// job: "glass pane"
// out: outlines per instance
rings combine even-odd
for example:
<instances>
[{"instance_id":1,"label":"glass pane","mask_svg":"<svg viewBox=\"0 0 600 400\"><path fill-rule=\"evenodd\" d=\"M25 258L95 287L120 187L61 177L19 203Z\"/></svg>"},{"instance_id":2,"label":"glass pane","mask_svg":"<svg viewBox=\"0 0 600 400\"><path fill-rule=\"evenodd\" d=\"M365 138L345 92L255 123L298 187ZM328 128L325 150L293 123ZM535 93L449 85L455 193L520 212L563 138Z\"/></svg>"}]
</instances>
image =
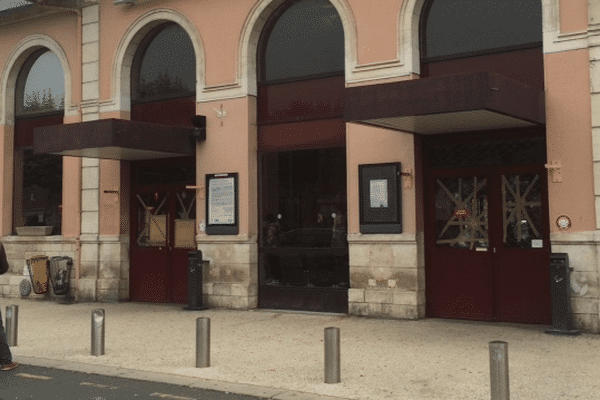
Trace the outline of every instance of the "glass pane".
<instances>
[{"instance_id":1,"label":"glass pane","mask_svg":"<svg viewBox=\"0 0 600 400\"><path fill-rule=\"evenodd\" d=\"M438 246L483 251L487 251L489 245L488 236L488 209L486 187L487 179L479 177L460 177L458 178L441 178L436 180L435 209L436 235L436 242Z\"/></svg>"},{"instance_id":2,"label":"glass pane","mask_svg":"<svg viewBox=\"0 0 600 400\"><path fill-rule=\"evenodd\" d=\"M177 213L175 221L175 229L174 246L178 248L196 248L195 237L196 197L195 192L182 190L176 194L177 202Z\"/></svg>"},{"instance_id":3,"label":"glass pane","mask_svg":"<svg viewBox=\"0 0 600 400\"><path fill-rule=\"evenodd\" d=\"M46 51L41 54L34 54L25 64L22 72L26 76L24 85L17 85L24 91L20 94L17 94L17 98L22 100L17 101L17 115L64 110L64 77L62 67L56 55L50 51Z\"/></svg>"},{"instance_id":4,"label":"glass pane","mask_svg":"<svg viewBox=\"0 0 600 400\"><path fill-rule=\"evenodd\" d=\"M169 195L168 193L152 192L154 193L137 194L138 205L137 220L138 224L137 235L137 243L140 247L163 246L167 244L167 226L168 221L167 208L167 199Z\"/></svg>"},{"instance_id":5,"label":"glass pane","mask_svg":"<svg viewBox=\"0 0 600 400\"><path fill-rule=\"evenodd\" d=\"M428 58L461 54L542 42L542 25L541 0L481 0L474 2L467 2L460 0L434 0L424 22L426 35L424 56Z\"/></svg>"},{"instance_id":6,"label":"glass pane","mask_svg":"<svg viewBox=\"0 0 600 400\"><path fill-rule=\"evenodd\" d=\"M512 248L541 248L545 245L542 243L544 231L543 233L541 198L541 180L538 174L523 174L521 175L503 175L502 180L503 215L503 239L505 247Z\"/></svg>"},{"instance_id":7,"label":"glass pane","mask_svg":"<svg viewBox=\"0 0 600 400\"><path fill-rule=\"evenodd\" d=\"M345 148L295 151L263 154L261 158L262 216L262 235L261 240L262 262L261 283L278 285L283 284L299 286L348 287L348 255L346 213L346 163Z\"/></svg>"},{"instance_id":8,"label":"glass pane","mask_svg":"<svg viewBox=\"0 0 600 400\"><path fill-rule=\"evenodd\" d=\"M25 226L53 226L52 234L58 235L61 234L62 195L62 156L42 154L34 154L30 149L24 153L23 170L23 215Z\"/></svg>"},{"instance_id":9,"label":"glass pane","mask_svg":"<svg viewBox=\"0 0 600 400\"><path fill-rule=\"evenodd\" d=\"M291 6L282 14L274 25L267 40L264 63L265 70L262 78L268 81L331 73L344 70L344 35L341 20L335 8L326 0L304 0Z\"/></svg>"},{"instance_id":10,"label":"glass pane","mask_svg":"<svg viewBox=\"0 0 600 400\"><path fill-rule=\"evenodd\" d=\"M147 48L143 57L139 76L140 80L137 92L137 100L147 100L182 96L194 94L196 85L196 72L195 55L192 43L186 32L178 25L170 24L156 35Z\"/></svg>"}]
</instances>

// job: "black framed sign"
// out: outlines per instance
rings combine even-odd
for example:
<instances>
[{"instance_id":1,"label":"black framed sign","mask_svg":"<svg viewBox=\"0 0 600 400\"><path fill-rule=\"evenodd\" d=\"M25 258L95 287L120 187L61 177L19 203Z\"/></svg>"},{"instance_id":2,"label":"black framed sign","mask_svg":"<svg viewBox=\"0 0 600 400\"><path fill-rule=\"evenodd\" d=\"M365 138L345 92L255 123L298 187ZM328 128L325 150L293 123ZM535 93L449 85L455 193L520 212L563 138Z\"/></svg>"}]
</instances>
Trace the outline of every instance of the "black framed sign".
<instances>
[{"instance_id":1,"label":"black framed sign","mask_svg":"<svg viewBox=\"0 0 600 400\"><path fill-rule=\"evenodd\" d=\"M210 235L236 235L239 231L238 202L238 173L224 173L220 174L206 174L206 233Z\"/></svg>"},{"instance_id":2,"label":"black framed sign","mask_svg":"<svg viewBox=\"0 0 600 400\"><path fill-rule=\"evenodd\" d=\"M359 165L360 223L360 233L402 233L402 228L401 219L402 215L401 210L401 193L400 191L401 163L386 163L384 164L369 164Z\"/></svg>"}]
</instances>

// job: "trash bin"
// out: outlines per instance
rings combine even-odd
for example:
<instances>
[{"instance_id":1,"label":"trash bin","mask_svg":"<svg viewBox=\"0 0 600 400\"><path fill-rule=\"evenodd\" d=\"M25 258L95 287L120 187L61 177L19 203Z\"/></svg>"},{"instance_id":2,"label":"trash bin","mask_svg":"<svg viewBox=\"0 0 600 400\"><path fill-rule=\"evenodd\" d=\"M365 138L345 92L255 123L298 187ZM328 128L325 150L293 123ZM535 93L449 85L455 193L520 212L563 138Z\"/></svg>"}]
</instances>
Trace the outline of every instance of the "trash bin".
<instances>
[{"instance_id":1,"label":"trash bin","mask_svg":"<svg viewBox=\"0 0 600 400\"><path fill-rule=\"evenodd\" d=\"M48 292L49 274L49 259L47 256L39 255L26 260L29 273L32 282L32 286L34 293L39 294L45 294Z\"/></svg>"},{"instance_id":2,"label":"trash bin","mask_svg":"<svg viewBox=\"0 0 600 400\"><path fill-rule=\"evenodd\" d=\"M188 306L183 309L188 310L203 310L209 307L203 305L203 275L204 265L209 263L203 260L203 256L201 251L190 251L188 255Z\"/></svg>"},{"instance_id":3,"label":"trash bin","mask_svg":"<svg viewBox=\"0 0 600 400\"><path fill-rule=\"evenodd\" d=\"M64 295L68 294L70 287L70 275L73 262L71 257L63 256L55 256L50 258L50 274L52 286L55 295Z\"/></svg>"},{"instance_id":4,"label":"trash bin","mask_svg":"<svg viewBox=\"0 0 600 400\"><path fill-rule=\"evenodd\" d=\"M552 320L552 327L545 332L547 333L561 335L575 335L580 332L573 329L571 304L570 271L574 270L569 265L569 259L567 253L552 253L550 256L550 273Z\"/></svg>"}]
</instances>

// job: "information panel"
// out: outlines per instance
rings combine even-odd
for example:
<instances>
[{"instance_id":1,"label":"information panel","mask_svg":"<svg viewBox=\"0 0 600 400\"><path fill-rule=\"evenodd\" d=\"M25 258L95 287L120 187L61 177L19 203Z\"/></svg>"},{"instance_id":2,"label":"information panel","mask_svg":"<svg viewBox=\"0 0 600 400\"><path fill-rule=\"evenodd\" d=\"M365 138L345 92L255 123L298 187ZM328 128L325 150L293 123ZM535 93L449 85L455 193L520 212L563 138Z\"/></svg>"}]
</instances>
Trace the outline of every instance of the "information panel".
<instances>
[{"instance_id":1,"label":"information panel","mask_svg":"<svg viewBox=\"0 0 600 400\"><path fill-rule=\"evenodd\" d=\"M401 233L402 229L401 220L401 216L400 169L400 163L388 163L384 164L373 164L359 165L360 195L360 229L361 233Z\"/></svg>"},{"instance_id":2,"label":"information panel","mask_svg":"<svg viewBox=\"0 0 600 400\"><path fill-rule=\"evenodd\" d=\"M206 228L206 234L223 235L227 235L238 234L238 173L224 173L222 174L210 174L206 175L206 187L207 189L206 202L207 223Z\"/></svg>"}]
</instances>

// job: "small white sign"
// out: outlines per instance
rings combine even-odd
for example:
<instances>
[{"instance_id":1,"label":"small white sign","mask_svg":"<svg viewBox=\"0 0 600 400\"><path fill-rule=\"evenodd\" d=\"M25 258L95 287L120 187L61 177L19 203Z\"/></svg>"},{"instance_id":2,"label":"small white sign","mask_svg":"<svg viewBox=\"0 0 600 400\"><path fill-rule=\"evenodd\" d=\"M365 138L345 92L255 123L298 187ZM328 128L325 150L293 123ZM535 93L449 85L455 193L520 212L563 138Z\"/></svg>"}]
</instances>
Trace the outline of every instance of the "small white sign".
<instances>
[{"instance_id":1,"label":"small white sign","mask_svg":"<svg viewBox=\"0 0 600 400\"><path fill-rule=\"evenodd\" d=\"M383 179L378 180L370 180L370 208L388 208L388 191L387 180Z\"/></svg>"},{"instance_id":2,"label":"small white sign","mask_svg":"<svg viewBox=\"0 0 600 400\"><path fill-rule=\"evenodd\" d=\"M543 248L543 240L541 239L532 239L531 246L533 248Z\"/></svg>"}]
</instances>

